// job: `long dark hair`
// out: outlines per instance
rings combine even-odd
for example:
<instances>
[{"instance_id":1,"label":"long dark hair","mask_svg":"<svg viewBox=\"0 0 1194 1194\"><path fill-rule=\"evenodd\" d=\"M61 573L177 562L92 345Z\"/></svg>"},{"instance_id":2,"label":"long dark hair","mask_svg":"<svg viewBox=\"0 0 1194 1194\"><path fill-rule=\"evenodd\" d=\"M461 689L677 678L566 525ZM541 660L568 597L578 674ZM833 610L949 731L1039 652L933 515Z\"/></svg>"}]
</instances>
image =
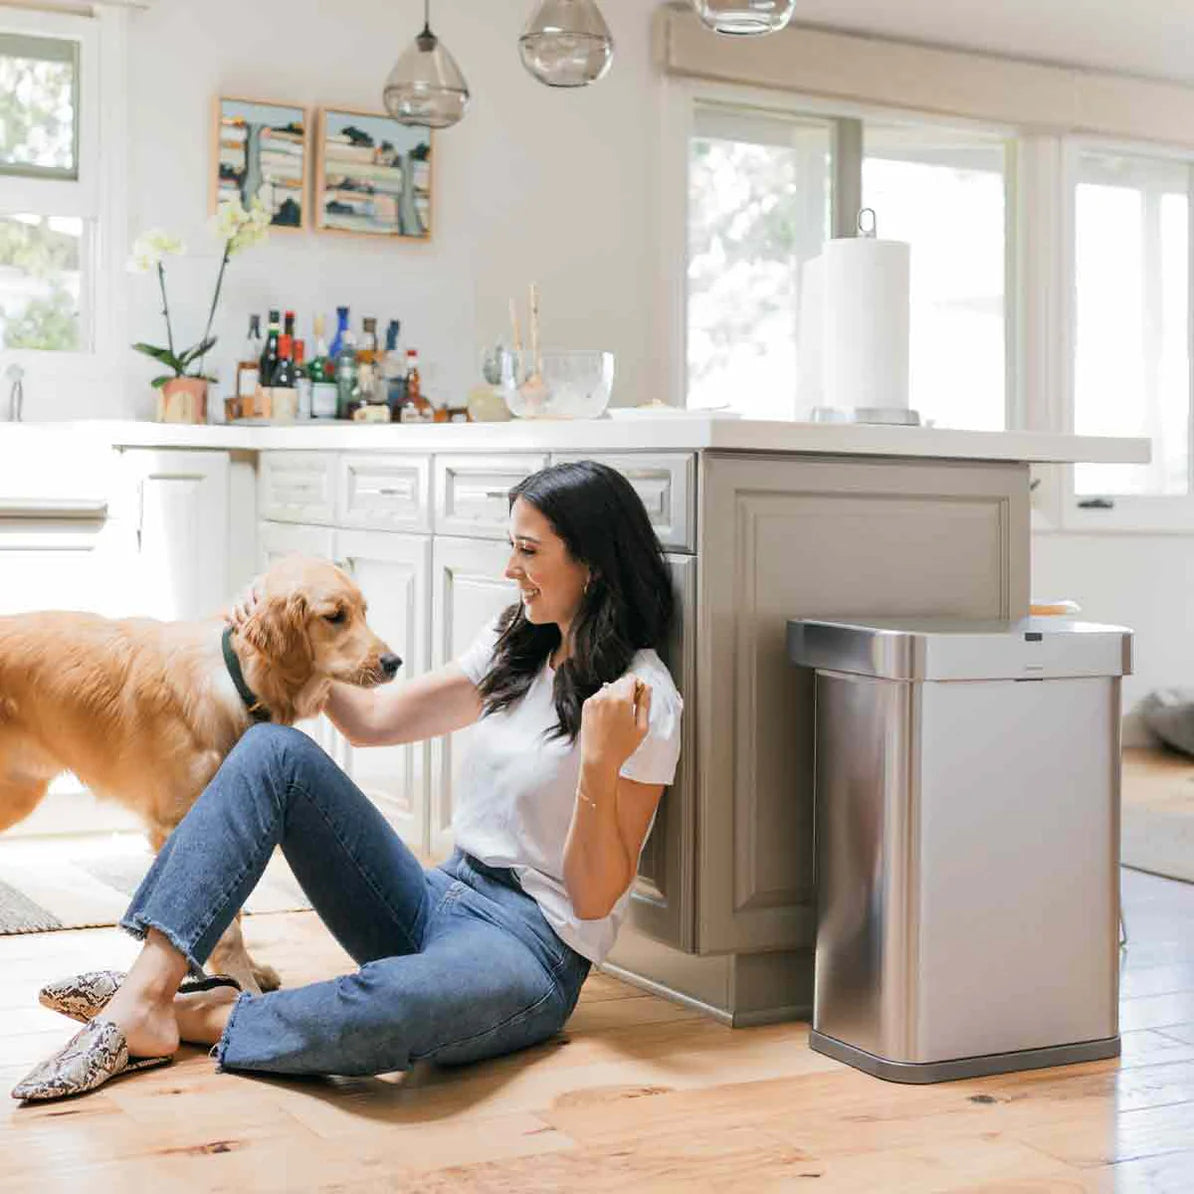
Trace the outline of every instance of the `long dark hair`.
<instances>
[{"instance_id":1,"label":"long dark hair","mask_svg":"<svg viewBox=\"0 0 1194 1194\"><path fill-rule=\"evenodd\" d=\"M558 464L536 472L509 490L510 507L520 496L546 517L574 560L590 569L590 581L571 625L572 652L555 674L553 693L558 722L551 735L575 741L580 730L582 702L603 685L623 675L636 651L664 644L673 616L674 599L670 572L643 503L629 482L611 467L587 460ZM498 621L499 634L491 667L479 686L485 715L518 703L561 640L557 624L533 625L519 602L504 611Z\"/></svg>"}]
</instances>

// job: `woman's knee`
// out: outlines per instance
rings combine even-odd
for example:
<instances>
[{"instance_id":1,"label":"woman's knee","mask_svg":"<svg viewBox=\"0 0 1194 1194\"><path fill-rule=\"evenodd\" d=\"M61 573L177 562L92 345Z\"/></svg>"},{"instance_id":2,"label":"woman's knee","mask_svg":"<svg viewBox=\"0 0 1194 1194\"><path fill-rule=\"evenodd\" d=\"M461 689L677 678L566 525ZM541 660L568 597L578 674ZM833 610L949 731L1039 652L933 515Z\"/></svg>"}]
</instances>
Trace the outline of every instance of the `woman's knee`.
<instances>
[{"instance_id":1,"label":"woman's knee","mask_svg":"<svg viewBox=\"0 0 1194 1194\"><path fill-rule=\"evenodd\" d=\"M293 727L262 723L250 727L238 742L224 764L236 770L246 771L260 778L274 781L279 789L285 793L296 778L310 773L312 769L328 761L325 753L309 736Z\"/></svg>"}]
</instances>

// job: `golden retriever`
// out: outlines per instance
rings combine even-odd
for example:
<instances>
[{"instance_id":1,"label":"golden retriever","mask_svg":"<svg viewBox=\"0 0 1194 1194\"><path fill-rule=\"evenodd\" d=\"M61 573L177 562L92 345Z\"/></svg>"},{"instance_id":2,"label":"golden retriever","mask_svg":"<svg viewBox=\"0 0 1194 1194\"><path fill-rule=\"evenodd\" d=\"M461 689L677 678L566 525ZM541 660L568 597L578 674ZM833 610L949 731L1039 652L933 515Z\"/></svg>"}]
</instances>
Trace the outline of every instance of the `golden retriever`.
<instances>
[{"instance_id":1,"label":"golden retriever","mask_svg":"<svg viewBox=\"0 0 1194 1194\"><path fill-rule=\"evenodd\" d=\"M0 832L33 812L54 776L70 770L97 796L116 800L142 818L155 852L188 811L237 741L253 722L223 657L224 619L168 623L145 618L117 620L86 613L44 612L0 617ZM255 583L261 600L230 641L248 687L278 724L290 724L320 712L334 679L367 688L391 680L401 662L365 623L366 604L359 589L343 571L328 562L292 556L279 561ZM210 955L210 968L233 976L250 990L273 989L280 983L272 968L254 963L245 949L238 916Z\"/></svg>"}]
</instances>

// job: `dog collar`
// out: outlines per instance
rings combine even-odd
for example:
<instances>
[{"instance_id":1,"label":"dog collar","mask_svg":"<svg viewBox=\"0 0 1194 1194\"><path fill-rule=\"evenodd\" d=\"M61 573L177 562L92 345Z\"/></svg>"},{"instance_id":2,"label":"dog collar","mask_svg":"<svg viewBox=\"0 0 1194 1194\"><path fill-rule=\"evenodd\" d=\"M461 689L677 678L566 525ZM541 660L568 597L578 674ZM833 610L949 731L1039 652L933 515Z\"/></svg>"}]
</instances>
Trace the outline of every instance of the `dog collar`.
<instances>
[{"instance_id":1,"label":"dog collar","mask_svg":"<svg viewBox=\"0 0 1194 1194\"><path fill-rule=\"evenodd\" d=\"M222 637L222 649L224 661L229 674L252 719L258 722L269 721L272 715L246 683L240 663L231 642L234 629L230 625L225 627Z\"/></svg>"}]
</instances>

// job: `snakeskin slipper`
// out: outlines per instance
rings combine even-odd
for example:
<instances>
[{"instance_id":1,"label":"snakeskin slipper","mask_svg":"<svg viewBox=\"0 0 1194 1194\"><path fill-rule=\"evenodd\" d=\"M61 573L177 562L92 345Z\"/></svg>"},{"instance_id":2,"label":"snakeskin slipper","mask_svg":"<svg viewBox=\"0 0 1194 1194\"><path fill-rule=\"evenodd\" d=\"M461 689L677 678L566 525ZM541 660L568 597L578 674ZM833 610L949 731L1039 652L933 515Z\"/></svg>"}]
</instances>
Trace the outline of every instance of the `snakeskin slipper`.
<instances>
[{"instance_id":1,"label":"snakeskin slipper","mask_svg":"<svg viewBox=\"0 0 1194 1194\"><path fill-rule=\"evenodd\" d=\"M110 970L101 970L83 973L53 981L39 991L38 999L42 1006L83 1023L91 1021L107 1004L126 977L126 973ZM231 976L217 975L196 979L187 979L180 984L179 993L184 994L212 989L221 986L231 986L241 991L241 985Z\"/></svg>"},{"instance_id":2,"label":"snakeskin slipper","mask_svg":"<svg viewBox=\"0 0 1194 1194\"><path fill-rule=\"evenodd\" d=\"M167 1064L173 1060L172 1056L130 1058L125 1037L121 1029L112 1021L95 1019L90 1021L55 1054L35 1067L11 1092L13 1098L25 1101L47 1101L84 1093L95 1089L117 1075Z\"/></svg>"}]
</instances>

